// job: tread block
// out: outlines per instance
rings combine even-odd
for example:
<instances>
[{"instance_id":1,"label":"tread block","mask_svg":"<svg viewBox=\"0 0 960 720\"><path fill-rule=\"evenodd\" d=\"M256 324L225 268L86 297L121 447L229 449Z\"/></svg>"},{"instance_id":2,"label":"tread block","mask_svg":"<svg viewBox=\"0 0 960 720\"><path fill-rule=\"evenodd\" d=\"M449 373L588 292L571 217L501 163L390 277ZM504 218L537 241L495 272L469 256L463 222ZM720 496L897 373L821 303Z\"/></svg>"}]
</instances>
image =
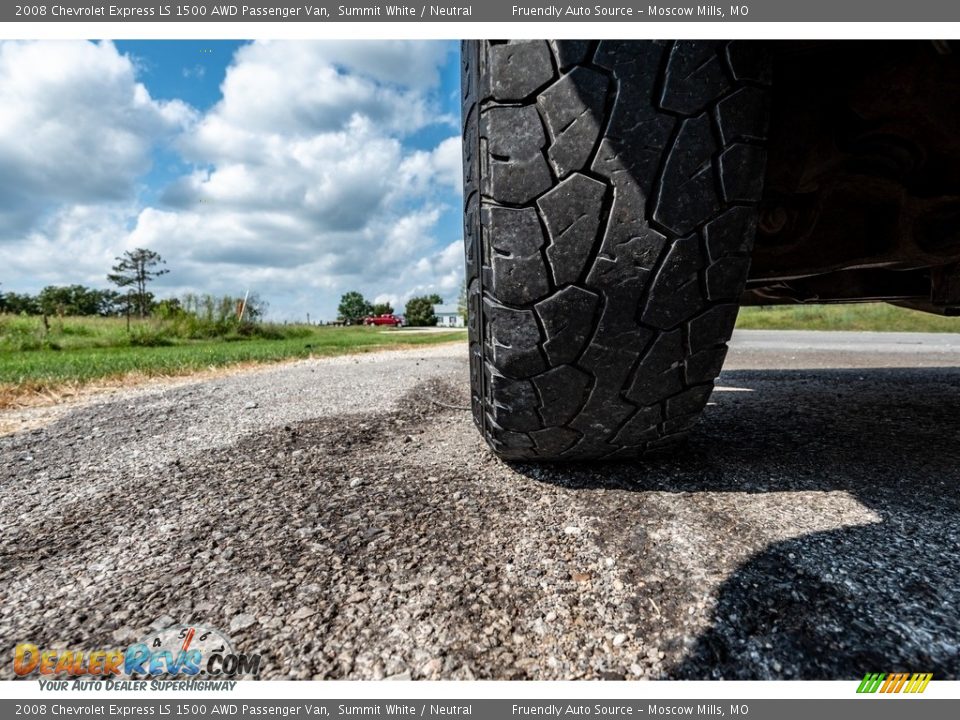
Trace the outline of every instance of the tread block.
<instances>
[{"instance_id":1,"label":"tread block","mask_svg":"<svg viewBox=\"0 0 960 720\"><path fill-rule=\"evenodd\" d=\"M557 366L574 361L591 335L594 325L595 311L600 299L594 294L576 286L568 286L535 305L535 310L541 321L546 338L543 345L548 360L551 366Z\"/></svg>"},{"instance_id":2,"label":"tread block","mask_svg":"<svg viewBox=\"0 0 960 720\"><path fill-rule=\"evenodd\" d=\"M663 431L665 438L674 437L678 434L682 436L677 440L682 440L686 433L694 427L698 421L700 416L700 410L686 415L680 415L671 417L663 423Z\"/></svg>"},{"instance_id":3,"label":"tread block","mask_svg":"<svg viewBox=\"0 0 960 720\"><path fill-rule=\"evenodd\" d=\"M484 402L480 395L481 388L483 387L482 380L485 364L480 346L476 343L471 343L469 347L469 359L471 386L471 408L474 420L478 425L482 420Z\"/></svg>"},{"instance_id":4,"label":"tread block","mask_svg":"<svg viewBox=\"0 0 960 720\"><path fill-rule=\"evenodd\" d=\"M708 298L712 301L721 300L739 300L740 290L746 281L750 263L749 257L731 255L720 259L708 267L705 272Z\"/></svg>"},{"instance_id":5,"label":"tread block","mask_svg":"<svg viewBox=\"0 0 960 720\"><path fill-rule=\"evenodd\" d=\"M709 118L705 113L683 121L673 145L669 150L657 198L654 216L655 220L678 235L687 235L703 220L710 218L719 212L721 205L714 180L712 157L717 150L713 137Z\"/></svg>"},{"instance_id":6,"label":"tread block","mask_svg":"<svg viewBox=\"0 0 960 720\"><path fill-rule=\"evenodd\" d=\"M488 54L490 86L490 93L497 101L522 101L553 78L553 68L550 57L550 51L546 41L517 41L502 45L490 45Z\"/></svg>"},{"instance_id":7,"label":"tread block","mask_svg":"<svg viewBox=\"0 0 960 720\"><path fill-rule=\"evenodd\" d=\"M583 403L585 392L591 381L588 375L571 365L561 365L537 376L532 380L538 391L541 402L540 413L545 426L558 426L567 424L575 415Z\"/></svg>"},{"instance_id":8,"label":"tread block","mask_svg":"<svg viewBox=\"0 0 960 720\"><path fill-rule=\"evenodd\" d=\"M683 321L703 305L698 274L702 266L698 237L694 235L675 240L661 264L651 287L649 297L641 317L642 322L663 329L668 329Z\"/></svg>"},{"instance_id":9,"label":"tread block","mask_svg":"<svg viewBox=\"0 0 960 720\"><path fill-rule=\"evenodd\" d=\"M495 107L483 111L481 122L481 134L486 139L488 152L495 156L524 160L539 156L548 141L539 114L534 106L512 107Z\"/></svg>"},{"instance_id":10,"label":"tread block","mask_svg":"<svg viewBox=\"0 0 960 720\"><path fill-rule=\"evenodd\" d=\"M487 327L485 338L488 343L490 358L495 368L505 376L519 379L528 378L545 370L546 366L540 350L540 334L537 322L532 310L518 310L506 307L488 298L484 298L483 311Z\"/></svg>"},{"instance_id":11,"label":"tread block","mask_svg":"<svg viewBox=\"0 0 960 720\"><path fill-rule=\"evenodd\" d=\"M550 290L547 276L540 251L546 241L536 211L532 208L517 209L493 206L483 209L482 231L491 250L490 260L492 271L488 285L493 296L500 302L516 305L529 304L545 296Z\"/></svg>"},{"instance_id":12,"label":"tread block","mask_svg":"<svg viewBox=\"0 0 960 720\"><path fill-rule=\"evenodd\" d=\"M747 254L750 250L757 223L756 214L751 208L739 206L729 209L716 219L706 224L703 231L710 261L715 262L729 254Z\"/></svg>"},{"instance_id":13,"label":"tread block","mask_svg":"<svg viewBox=\"0 0 960 720\"><path fill-rule=\"evenodd\" d=\"M772 81L772 66L770 49L766 44L748 40L737 40L729 43L726 48L727 63L734 79L738 81L751 81L766 85L770 85Z\"/></svg>"},{"instance_id":14,"label":"tread block","mask_svg":"<svg viewBox=\"0 0 960 720\"><path fill-rule=\"evenodd\" d=\"M587 67L577 67L550 86L538 96L537 102L543 114L551 139L548 155L558 177L563 178L574 171L581 170L588 162L601 132L607 93L610 83L608 77Z\"/></svg>"},{"instance_id":15,"label":"tread block","mask_svg":"<svg viewBox=\"0 0 960 720\"><path fill-rule=\"evenodd\" d=\"M663 148L668 145L676 123L673 117L660 115L639 123L634 131L628 132L623 139L604 138L600 143L591 167L593 173L609 179L619 193L628 187L637 188L636 195L645 199L651 195L657 169L661 162Z\"/></svg>"},{"instance_id":16,"label":"tread block","mask_svg":"<svg viewBox=\"0 0 960 720\"><path fill-rule=\"evenodd\" d=\"M671 419L688 415L696 415L703 407L707 401L712 391L712 384L694 386L666 400L665 404L667 417Z\"/></svg>"},{"instance_id":17,"label":"tread block","mask_svg":"<svg viewBox=\"0 0 960 720\"><path fill-rule=\"evenodd\" d=\"M464 219L465 229L464 234L465 256L465 278L468 282L477 277L481 271L480 243L475 241L473 234L479 227L476 217L479 213L478 203L468 202L464 210Z\"/></svg>"},{"instance_id":18,"label":"tread block","mask_svg":"<svg viewBox=\"0 0 960 720\"><path fill-rule=\"evenodd\" d=\"M640 408L624 426L613 440L615 444L628 446L637 445L657 438L659 434L658 425L662 419L662 409L658 404Z\"/></svg>"},{"instance_id":19,"label":"tread block","mask_svg":"<svg viewBox=\"0 0 960 720\"><path fill-rule=\"evenodd\" d=\"M756 87L744 87L720 101L717 106L715 116L722 142L725 146L738 141L760 141L766 138L767 119L769 114L768 94Z\"/></svg>"},{"instance_id":20,"label":"tread block","mask_svg":"<svg viewBox=\"0 0 960 720\"><path fill-rule=\"evenodd\" d=\"M603 183L580 174L573 174L540 198L537 203L550 240L546 253L552 268L555 282L560 285L576 282L597 240L603 201L607 188Z\"/></svg>"},{"instance_id":21,"label":"tread block","mask_svg":"<svg viewBox=\"0 0 960 720\"><path fill-rule=\"evenodd\" d=\"M484 195L498 198L501 202L519 205L526 204L552 186L552 179L546 159L539 155L525 160L504 161L491 158L488 163L488 173L482 178L482 191Z\"/></svg>"},{"instance_id":22,"label":"tread block","mask_svg":"<svg viewBox=\"0 0 960 720\"><path fill-rule=\"evenodd\" d=\"M645 280L648 274L638 269L634 277L625 279L617 285L612 285L605 290L605 303L597 327L596 337L604 346L632 350L645 347L653 335L653 331L639 326L631 313L624 312L624 308L637 308L646 285Z\"/></svg>"},{"instance_id":23,"label":"tread block","mask_svg":"<svg viewBox=\"0 0 960 720\"><path fill-rule=\"evenodd\" d=\"M667 456L676 451L686 439L687 435L686 431L668 431L666 428L667 423L664 423L664 435L659 439L651 442L646 445L646 450L648 455L661 456ZM691 427L695 424L696 418L692 422L685 420L682 424ZM677 423L670 423L672 427Z\"/></svg>"},{"instance_id":24,"label":"tread block","mask_svg":"<svg viewBox=\"0 0 960 720\"><path fill-rule=\"evenodd\" d=\"M709 41L686 40L676 42L671 49L660 104L664 109L683 114L690 115L700 112L713 100L722 94L730 87L723 63L717 52L717 43Z\"/></svg>"},{"instance_id":25,"label":"tread block","mask_svg":"<svg viewBox=\"0 0 960 720\"><path fill-rule=\"evenodd\" d=\"M493 446L503 457L511 459L523 459L535 457L534 444L529 434L507 430L498 425L494 418L488 414L485 420L487 426L491 431L488 439Z\"/></svg>"},{"instance_id":26,"label":"tread block","mask_svg":"<svg viewBox=\"0 0 960 720\"><path fill-rule=\"evenodd\" d=\"M582 63L586 60L589 53L591 42L587 40L553 40L549 42L557 64L561 71L566 71L571 67Z\"/></svg>"},{"instance_id":27,"label":"tread block","mask_svg":"<svg viewBox=\"0 0 960 720\"><path fill-rule=\"evenodd\" d=\"M716 305L689 322L689 344L690 352L695 353L724 344L729 337L734 325L739 307L735 304Z\"/></svg>"},{"instance_id":28,"label":"tread block","mask_svg":"<svg viewBox=\"0 0 960 720\"><path fill-rule=\"evenodd\" d=\"M719 347L709 348L696 353L688 357L685 362L685 378L688 385L712 381L721 371L727 351L727 345Z\"/></svg>"},{"instance_id":29,"label":"tread block","mask_svg":"<svg viewBox=\"0 0 960 720\"><path fill-rule=\"evenodd\" d=\"M608 291L611 287L618 286L637 278L645 285L653 272L666 244L666 237L635 218L630 211L630 203L623 200L623 194L618 193L615 197L599 252L587 277L587 287Z\"/></svg>"},{"instance_id":30,"label":"tread block","mask_svg":"<svg viewBox=\"0 0 960 720\"><path fill-rule=\"evenodd\" d=\"M666 45L657 42L633 43L626 41L604 41L598 50L596 63L610 70L616 82L617 91L605 136L600 145L592 167L593 171L611 179L619 190L627 184L639 189L639 195L644 203L651 194L662 160L663 149L668 145L677 119L663 113L652 103L640 99L652 97L657 88L659 68Z\"/></svg>"},{"instance_id":31,"label":"tread block","mask_svg":"<svg viewBox=\"0 0 960 720\"><path fill-rule=\"evenodd\" d=\"M659 73L660 61L663 53L669 46L669 41L657 40L640 43L629 40L602 40L599 46L594 59L594 64L609 70L614 70L618 68L638 68L655 79ZM651 97L652 92L639 97L643 99L637 104L648 104L645 99Z\"/></svg>"},{"instance_id":32,"label":"tread block","mask_svg":"<svg viewBox=\"0 0 960 720\"><path fill-rule=\"evenodd\" d=\"M491 107L481 114L480 131L484 146L485 172L481 179L481 189L484 195L512 204L525 204L554 184L542 151L547 143L546 135L535 106L521 107Z\"/></svg>"},{"instance_id":33,"label":"tread block","mask_svg":"<svg viewBox=\"0 0 960 720\"><path fill-rule=\"evenodd\" d=\"M491 373L489 379L489 390L492 403L492 411L499 425L506 430L525 432L541 429L542 424L536 410L538 404L536 392L530 380L517 380L505 377L496 373Z\"/></svg>"},{"instance_id":34,"label":"tread block","mask_svg":"<svg viewBox=\"0 0 960 720\"><path fill-rule=\"evenodd\" d=\"M561 427L551 427L529 433L538 451L548 457L558 457L577 443L581 436L578 432L569 428Z\"/></svg>"},{"instance_id":35,"label":"tread block","mask_svg":"<svg viewBox=\"0 0 960 720\"><path fill-rule=\"evenodd\" d=\"M587 401L576 417L569 425L590 438L609 438L617 429L634 411L634 407L624 401L620 394L629 374L630 368L639 354L635 351L605 347L593 343L584 353L578 364L591 375L594 381Z\"/></svg>"},{"instance_id":36,"label":"tread block","mask_svg":"<svg viewBox=\"0 0 960 720\"><path fill-rule=\"evenodd\" d=\"M460 43L461 59L461 95L462 105L465 110L474 108L473 98L477 95L475 67L479 49L478 44L462 39ZM463 113L463 118L467 118L467 113Z\"/></svg>"},{"instance_id":37,"label":"tread block","mask_svg":"<svg viewBox=\"0 0 960 720\"><path fill-rule=\"evenodd\" d=\"M766 151L761 147L749 144L739 143L730 146L721 153L718 160L724 199L729 203L741 202L754 203L759 201L762 193L764 171L766 163Z\"/></svg>"},{"instance_id":38,"label":"tread block","mask_svg":"<svg viewBox=\"0 0 960 720\"><path fill-rule=\"evenodd\" d=\"M477 278L472 279L468 288L467 300L468 304L468 320L467 325L471 335L471 339L479 338L480 325L481 319L481 306L482 298L480 284Z\"/></svg>"},{"instance_id":39,"label":"tread block","mask_svg":"<svg viewBox=\"0 0 960 720\"><path fill-rule=\"evenodd\" d=\"M628 400L642 406L651 404L666 396L683 391L683 379L680 364L683 357L683 342L682 331L674 330L660 334L646 353L634 372L632 381L625 394Z\"/></svg>"}]
</instances>

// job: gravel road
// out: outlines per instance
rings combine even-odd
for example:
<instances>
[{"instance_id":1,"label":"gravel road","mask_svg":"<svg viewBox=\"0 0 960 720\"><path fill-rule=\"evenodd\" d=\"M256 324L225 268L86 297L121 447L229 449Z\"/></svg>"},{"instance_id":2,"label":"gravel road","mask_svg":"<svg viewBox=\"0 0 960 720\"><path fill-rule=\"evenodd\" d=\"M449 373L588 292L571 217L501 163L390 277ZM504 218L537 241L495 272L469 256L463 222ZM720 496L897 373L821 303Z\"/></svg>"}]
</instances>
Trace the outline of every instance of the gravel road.
<instances>
[{"instance_id":1,"label":"gravel road","mask_svg":"<svg viewBox=\"0 0 960 720\"><path fill-rule=\"evenodd\" d=\"M0 437L0 649L8 656L17 642L80 649L123 646L175 621L225 629L240 650L263 653L264 678L860 678L865 672L930 671L938 678L960 678L960 336L738 332L708 411L680 456L653 462L582 466L507 465L489 455L467 413L467 355L460 345L293 363L195 382L128 390L72 408L45 426Z\"/></svg>"}]
</instances>

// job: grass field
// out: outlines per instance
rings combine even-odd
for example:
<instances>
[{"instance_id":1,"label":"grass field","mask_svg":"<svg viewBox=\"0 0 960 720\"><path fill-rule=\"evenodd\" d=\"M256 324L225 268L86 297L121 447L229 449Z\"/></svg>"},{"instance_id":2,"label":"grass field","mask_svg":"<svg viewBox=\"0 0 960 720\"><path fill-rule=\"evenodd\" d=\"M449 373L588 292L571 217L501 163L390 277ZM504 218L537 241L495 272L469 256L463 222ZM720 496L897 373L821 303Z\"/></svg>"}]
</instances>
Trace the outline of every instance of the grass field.
<instances>
[{"instance_id":1,"label":"grass field","mask_svg":"<svg viewBox=\"0 0 960 720\"><path fill-rule=\"evenodd\" d=\"M960 317L945 317L906 309L882 303L863 303L840 305L799 305L764 307L746 307L741 309L737 323L737 329L818 330L925 332L960 332Z\"/></svg>"},{"instance_id":2,"label":"grass field","mask_svg":"<svg viewBox=\"0 0 960 720\"><path fill-rule=\"evenodd\" d=\"M324 327L300 325L265 325L250 337L234 332L216 338L194 339L178 337L164 324L148 320L134 325L131 333L127 333L125 320L110 318L69 318L51 320L47 331L40 318L0 316L0 408L19 404L31 395L38 396L55 394L64 388L75 388L97 381L137 377L174 376L234 364L275 361L314 356L326 356L439 343L465 339L463 330L420 334L365 327Z\"/></svg>"},{"instance_id":3,"label":"grass field","mask_svg":"<svg viewBox=\"0 0 960 720\"><path fill-rule=\"evenodd\" d=\"M466 339L463 330L422 334L363 327L328 327L270 324L227 328L214 332L202 327L199 338L197 325L150 320L133 323L130 333L123 318L76 318L52 319L47 329L40 318L0 315L0 408L21 404L31 397L54 397L65 388L78 388L93 382L180 375L236 364L273 362L287 359L341 354L446 342ZM960 318L941 317L881 304L855 304L851 305L754 307L741 309L737 325L739 329L775 329L891 331L960 332Z\"/></svg>"}]
</instances>

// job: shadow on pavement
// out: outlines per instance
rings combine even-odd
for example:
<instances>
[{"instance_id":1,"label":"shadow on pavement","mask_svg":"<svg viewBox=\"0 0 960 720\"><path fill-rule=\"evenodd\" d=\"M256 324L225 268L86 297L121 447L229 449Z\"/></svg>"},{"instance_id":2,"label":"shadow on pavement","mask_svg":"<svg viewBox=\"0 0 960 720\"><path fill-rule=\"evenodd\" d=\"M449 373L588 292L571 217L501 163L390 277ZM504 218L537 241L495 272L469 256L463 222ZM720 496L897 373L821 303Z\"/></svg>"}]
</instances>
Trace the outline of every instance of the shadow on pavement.
<instances>
[{"instance_id":1,"label":"shadow on pavement","mask_svg":"<svg viewBox=\"0 0 960 720\"><path fill-rule=\"evenodd\" d=\"M518 471L543 482L583 489L615 489L667 493L788 493L796 493L796 503L808 502L810 492L844 492L874 513L880 522L854 524L764 545L729 573L720 587L708 629L688 642L666 674L675 678L757 679L761 678L854 679L868 672L931 672L940 679L960 676L960 368L900 368L896 369L746 370L724 372L703 420L681 457L635 464L572 467L517 466ZM748 540L731 534L729 544Z\"/></svg>"}]
</instances>

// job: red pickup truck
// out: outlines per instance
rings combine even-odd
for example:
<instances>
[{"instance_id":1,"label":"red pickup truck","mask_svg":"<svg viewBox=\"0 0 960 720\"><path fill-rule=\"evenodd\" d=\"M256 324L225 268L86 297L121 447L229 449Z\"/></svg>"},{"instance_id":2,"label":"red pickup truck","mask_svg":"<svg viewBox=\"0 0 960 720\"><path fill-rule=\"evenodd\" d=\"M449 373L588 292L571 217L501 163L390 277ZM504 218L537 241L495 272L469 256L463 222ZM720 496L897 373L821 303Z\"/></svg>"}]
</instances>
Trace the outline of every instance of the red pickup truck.
<instances>
[{"instance_id":1,"label":"red pickup truck","mask_svg":"<svg viewBox=\"0 0 960 720\"><path fill-rule=\"evenodd\" d=\"M364 317L363 324L368 325L403 327L403 317L392 314L383 314L381 315Z\"/></svg>"}]
</instances>

